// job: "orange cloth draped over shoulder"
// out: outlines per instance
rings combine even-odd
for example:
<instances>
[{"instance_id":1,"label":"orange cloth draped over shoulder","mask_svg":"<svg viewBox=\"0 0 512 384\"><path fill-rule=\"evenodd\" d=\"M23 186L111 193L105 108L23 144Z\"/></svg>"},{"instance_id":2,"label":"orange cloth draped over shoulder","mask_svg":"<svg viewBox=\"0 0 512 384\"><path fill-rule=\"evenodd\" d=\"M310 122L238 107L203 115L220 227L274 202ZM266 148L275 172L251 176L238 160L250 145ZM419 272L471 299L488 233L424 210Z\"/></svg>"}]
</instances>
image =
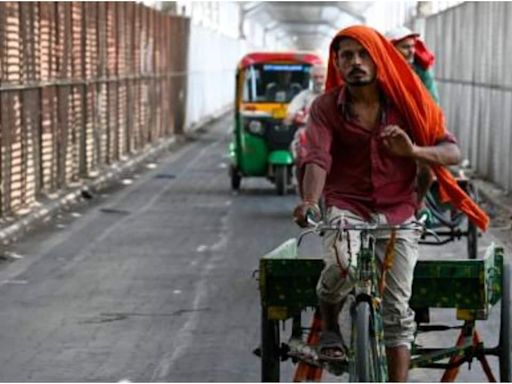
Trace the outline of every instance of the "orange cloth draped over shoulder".
<instances>
[{"instance_id":1,"label":"orange cloth draped over shoulder","mask_svg":"<svg viewBox=\"0 0 512 384\"><path fill-rule=\"evenodd\" d=\"M394 104L410 127L414 142L421 146L433 146L444 136L446 131L443 113L409 65L395 47L383 36L373 29L365 26L351 26L338 32L331 43L329 55L326 83L326 91L341 85L344 83L335 63L334 43L341 37L348 37L358 41L369 53L377 67L377 80L381 89ZM487 229L489 222L489 217L461 188L450 171L443 166L433 165L431 167L437 177L441 190L448 198L452 205L466 214L470 220L483 230Z\"/></svg>"}]
</instances>

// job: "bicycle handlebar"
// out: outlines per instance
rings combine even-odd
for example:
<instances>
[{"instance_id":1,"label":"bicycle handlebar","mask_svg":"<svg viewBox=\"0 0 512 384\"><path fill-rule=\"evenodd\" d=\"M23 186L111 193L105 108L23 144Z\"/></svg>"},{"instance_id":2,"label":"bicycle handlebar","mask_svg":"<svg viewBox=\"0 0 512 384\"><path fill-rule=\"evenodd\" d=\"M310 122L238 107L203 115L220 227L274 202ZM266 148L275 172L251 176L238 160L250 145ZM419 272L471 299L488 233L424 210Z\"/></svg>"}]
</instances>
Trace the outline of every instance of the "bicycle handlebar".
<instances>
[{"instance_id":1,"label":"bicycle handlebar","mask_svg":"<svg viewBox=\"0 0 512 384\"><path fill-rule=\"evenodd\" d=\"M338 217L334 219L328 224L322 221L315 221L311 214L308 212L305 217L310 228L300 233L298 240L299 245L304 236L311 233L321 233L325 231L347 231L351 230L362 231L375 231L386 230L390 231L395 230L416 230L425 231L433 235L438 242L440 239L436 233L426 228L426 223L429 217L428 213L424 213L416 220L403 224L396 225L372 223L352 224L344 224L341 219L336 225L332 223L342 217Z\"/></svg>"},{"instance_id":2,"label":"bicycle handlebar","mask_svg":"<svg viewBox=\"0 0 512 384\"><path fill-rule=\"evenodd\" d=\"M423 213L417 220L404 224L397 225L383 224L372 223L354 224L345 224L341 223L333 225L332 223L342 217L338 217L332 220L330 224L327 224L321 221L315 221L309 211L306 215L307 222L309 226L315 229L324 230L367 230L371 231L382 230L403 230L424 229L428 218L428 213Z\"/></svg>"}]
</instances>

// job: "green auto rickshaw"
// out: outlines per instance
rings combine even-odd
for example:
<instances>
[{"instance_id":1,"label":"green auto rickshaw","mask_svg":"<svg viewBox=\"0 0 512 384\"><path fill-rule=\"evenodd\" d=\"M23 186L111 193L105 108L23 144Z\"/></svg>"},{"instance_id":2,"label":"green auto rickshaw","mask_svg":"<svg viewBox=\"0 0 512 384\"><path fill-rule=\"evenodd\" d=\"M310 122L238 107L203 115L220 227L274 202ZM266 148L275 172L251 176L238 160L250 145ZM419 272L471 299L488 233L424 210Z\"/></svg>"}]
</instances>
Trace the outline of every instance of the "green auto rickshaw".
<instances>
[{"instance_id":1,"label":"green auto rickshaw","mask_svg":"<svg viewBox=\"0 0 512 384\"><path fill-rule=\"evenodd\" d=\"M311 79L310 73L313 66L322 64L321 57L310 53L257 52L246 55L239 63L236 76L235 119L233 138L229 146L231 186L233 190L239 190L242 178L251 177L265 177L275 184L278 195L285 195L291 184L294 159L290 150L290 146L296 129L293 125L283 124L283 120L286 116L288 105L295 95L309 87Z\"/></svg>"}]
</instances>

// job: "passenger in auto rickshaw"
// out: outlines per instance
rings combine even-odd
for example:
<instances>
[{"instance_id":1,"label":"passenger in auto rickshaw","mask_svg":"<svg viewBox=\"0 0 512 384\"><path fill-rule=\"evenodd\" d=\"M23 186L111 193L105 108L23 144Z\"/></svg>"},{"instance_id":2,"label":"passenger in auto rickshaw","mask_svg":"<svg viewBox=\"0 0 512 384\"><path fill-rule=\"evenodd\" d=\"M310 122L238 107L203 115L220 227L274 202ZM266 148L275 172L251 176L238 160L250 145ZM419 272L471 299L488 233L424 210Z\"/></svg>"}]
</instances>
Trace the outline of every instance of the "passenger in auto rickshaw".
<instances>
[{"instance_id":1,"label":"passenger in auto rickshaw","mask_svg":"<svg viewBox=\"0 0 512 384\"><path fill-rule=\"evenodd\" d=\"M311 104L317 96L323 92L325 80L325 67L317 65L312 67L311 71L312 87L303 90L293 98L288 107L286 121L291 123L296 122L303 125L309 111Z\"/></svg>"},{"instance_id":2,"label":"passenger in auto rickshaw","mask_svg":"<svg viewBox=\"0 0 512 384\"><path fill-rule=\"evenodd\" d=\"M286 102L294 97L303 90L300 84L296 82L292 82L292 72L282 71L277 73L277 81L267 84L265 92L265 97L267 101L282 102Z\"/></svg>"},{"instance_id":3,"label":"passenger in auto rickshaw","mask_svg":"<svg viewBox=\"0 0 512 384\"><path fill-rule=\"evenodd\" d=\"M305 143L306 138L305 131L305 127L310 107L315 98L323 92L325 83L325 66L317 65L312 67L311 71L312 87L305 89L294 97L288 107L287 116L284 121L285 124L294 124L297 128L291 145L291 149L294 157L295 165L295 176L299 193L301 195L301 189L300 185L301 177L300 172L302 159L305 157Z\"/></svg>"}]
</instances>

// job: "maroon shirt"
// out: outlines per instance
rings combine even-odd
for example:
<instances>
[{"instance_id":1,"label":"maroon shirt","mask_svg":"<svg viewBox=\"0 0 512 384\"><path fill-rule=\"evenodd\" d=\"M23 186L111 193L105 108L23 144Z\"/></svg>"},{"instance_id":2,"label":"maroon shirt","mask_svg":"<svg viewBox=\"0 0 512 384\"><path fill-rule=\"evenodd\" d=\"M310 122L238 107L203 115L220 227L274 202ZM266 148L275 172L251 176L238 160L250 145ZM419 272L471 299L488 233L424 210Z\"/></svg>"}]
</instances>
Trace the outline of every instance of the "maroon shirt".
<instances>
[{"instance_id":1,"label":"maroon shirt","mask_svg":"<svg viewBox=\"0 0 512 384\"><path fill-rule=\"evenodd\" d=\"M398 125L411 136L410 129L403 121L397 109L388 101L384 100L379 125L370 131L358 124L357 117L351 113L349 96L343 87L338 87L319 96L312 105L307 128L307 145L306 155L302 164L313 163L326 170L327 176L324 191L326 205L349 210L368 219L371 212L383 213L390 224L400 224L413 215L417 207L416 181L417 169L416 161L410 158L391 155L383 145L380 134L386 125ZM457 142L450 133L441 141Z\"/></svg>"}]
</instances>

